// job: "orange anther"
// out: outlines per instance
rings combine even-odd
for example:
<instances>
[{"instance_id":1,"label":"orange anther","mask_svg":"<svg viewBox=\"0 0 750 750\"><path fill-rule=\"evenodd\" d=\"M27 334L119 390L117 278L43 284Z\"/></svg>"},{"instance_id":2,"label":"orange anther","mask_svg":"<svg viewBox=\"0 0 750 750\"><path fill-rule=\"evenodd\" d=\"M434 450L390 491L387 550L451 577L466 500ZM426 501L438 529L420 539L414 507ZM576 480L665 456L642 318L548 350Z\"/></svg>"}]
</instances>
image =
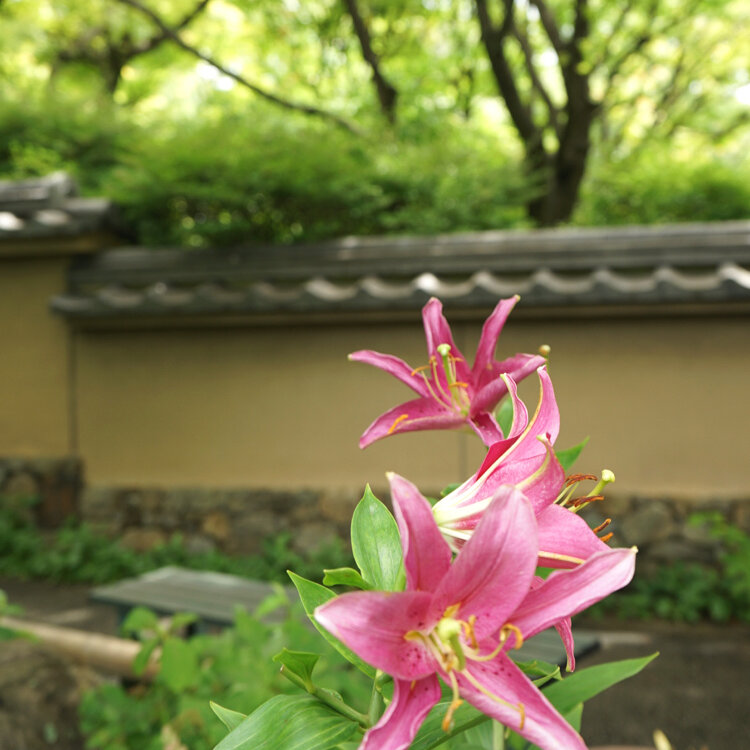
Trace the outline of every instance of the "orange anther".
<instances>
[{"instance_id":1,"label":"orange anther","mask_svg":"<svg viewBox=\"0 0 750 750\"><path fill-rule=\"evenodd\" d=\"M612 519L608 517L605 521L595 528L593 530L594 533L597 534L604 529L610 524Z\"/></svg>"},{"instance_id":2,"label":"orange anther","mask_svg":"<svg viewBox=\"0 0 750 750\"><path fill-rule=\"evenodd\" d=\"M387 434L389 435L392 434L399 424L404 420L408 419L409 414L403 414L396 418L390 427Z\"/></svg>"},{"instance_id":3,"label":"orange anther","mask_svg":"<svg viewBox=\"0 0 750 750\"><path fill-rule=\"evenodd\" d=\"M601 541L606 543L607 542L614 536L613 532L611 532L602 537L600 537Z\"/></svg>"},{"instance_id":4,"label":"orange anther","mask_svg":"<svg viewBox=\"0 0 750 750\"><path fill-rule=\"evenodd\" d=\"M586 474L573 474L568 476L566 480L565 485L567 487L571 486L580 482L589 480L593 481L597 479L598 477L594 475Z\"/></svg>"}]
</instances>

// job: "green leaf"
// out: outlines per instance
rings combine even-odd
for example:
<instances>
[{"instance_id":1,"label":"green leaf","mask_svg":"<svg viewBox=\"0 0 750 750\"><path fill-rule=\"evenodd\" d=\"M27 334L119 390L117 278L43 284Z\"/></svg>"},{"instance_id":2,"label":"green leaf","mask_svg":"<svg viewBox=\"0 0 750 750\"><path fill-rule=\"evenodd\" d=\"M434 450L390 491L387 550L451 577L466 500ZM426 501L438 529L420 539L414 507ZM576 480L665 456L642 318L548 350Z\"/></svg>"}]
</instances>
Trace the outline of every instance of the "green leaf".
<instances>
[{"instance_id":1,"label":"green leaf","mask_svg":"<svg viewBox=\"0 0 750 750\"><path fill-rule=\"evenodd\" d=\"M506 395L501 401L496 410L495 416L499 426L502 431L504 436L508 436L513 420L513 401Z\"/></svg>"},{"instance_id":2,"label":"green leaf","mask_svg":"<svg viewBox=\"0 0 750 750\"><path fill-rule=\"evenodd\" d=\"M197 615L191 613L179 612L172 616L169 623L169 632L174 633L185 627L194 623L198 620Z\"/></svg>"},{"instance_id":3,"label":"green leaf","mask_svg":"<svg viewBox=\"0 0 750 750\"><path fill-rule=\"evenodd\" d=\"M582 441L573 447L554 452L557 458L566 473L570 470L589 441L589 437L587 437Z\"/></svg>"},{"instance_id":4,"label":"green leaf","mask_svg":"<svg viewBox=\"0 0 750 750\"><path fill-rule=\"evenodd\" d=\"M534 660L525 662L518 661L516 664L524 673L528 677L537 685L543 685L552 680L558 680L562 679L559 666L540 660Z\"/></svg>"},{"instance_id":5,"label":"green leaf","mask_svg":"<svg viewBox=\"0 0 750 750\"><path fill-rule=\"evenodd\" d=\"M136 676L140 676L145 670L148 665L151 656L160 642L159 637L155 637L144 642L138 653L133 660L132 665L132 670Z\"/></svg>"},{"instance_id":6,"label":"green leaf","mask_svg":"<svg viewBox=\"0 0 750 750\"><path fill-rule=\"evenodd\" d=\"M154 612L142 606L137 606L129 612L121 626L121 631L126 635L138 633L145 630L156 630L158 625L158 617Z\"/></svg>"},{"instance_id":7,"label":"green leaf","mask_svg":"<svg viewBox=\"0 0 750 750\"><path fill-rule=\"evenodd\" d=\"M200 675L200 671L196 653L186 641L170 637L164 644L161 657L161 666L159 677L173 692L179 693L197 684Z\"/></svg>"},{"instance_id":8,"label":"green leaf","mask_svg":"<svg viewBox=\"0 0 750 750\"><path fill-rule=\"evenodd\" d=\"M566 720L574 729L580 733L581 727L584 704L583 703L579 703L572 709L563 715Z\"/></svg>"},{"instance_id":9,"label":"green leaf","mask_svg":"<svg viewBox=\"0 0 750 750\"><path fill-rule=\"evenodd\" d=\"M561 714L565 715L572 711L578 704L586 701L613 685L638 673L657 656L658 652L651 655L636 659L623 660L595 666L575 672L562 680L553 683L543 691L545 695Z\"/></svg>"},{"instance_id":10,"label":"green leaf","mask_svg":"<svg viewBox=\"0 0 750 750\"><path fill-rule=\"evenodd\" d=\"M377 590L394 591L402 561L400 538L396 521L386 506L373 495L368 484L361 500L355 509L351 525L351 538L354 557L364 579Z\"/></svg>"},{"instance_id":11,"label":"green leaf","mask_svg":"<svg viewBox=\"0 0 750 750\"><path fill-rule=\"evenodd\" d=\"M226 708L212 701L209 701L210 708L224 725L230 732L242 723L247 717L245 714Z\"/></svg>"},{"instance_id":12,"label":"green leaf","mask_svg":"<svg viewBox=\"0 0 750 750\"><path fill-rule=\"evenodd\" d=\"M293 696L279 695L266 702L249 716L217 745L214 750L328 750L351 738L358 728L355 723L337 713L313 697L306 695Z\"/></svg>"},{"instance_id":13,"label":"green leaf","mask_svg":"<svg viewBox=\"0 0 750 750\"><path fill-rule=\"evenodd\" d=\"M366 590L373 588L368 582L364 580L359 572L349 566L343 568L329 569L324 570L323 584L327 586L334 586L341 585Z\"/></svg>"},{"instance_id":14,"label":"green leaf","mask_svg":"<svg viewBox=\"0 0 750 750\"><path fill-rule=\"evenodd\" d=\"M281 664L304 681L312 690L312 672L319 658L318 654L306 652L298 652L289 650L285 648L273 657L273 661Z\"/></svg>"},{"instance_id":15,"label":"green leaf","mask_svg":"<svg viewBox=\"0 0 750 750\"><path fill-rule=\"evenodd\" d=\"M448 709L451 704L451 700L441 700L430 712L409 748L413 750L430 750L442 744L451 737L461 734L472 727L490 720L488 716L480 712L472 706L465 702L456 710L453 717L454 723L454 729L447 734L442 728L442 722Z\"/></svg>"},{"instance_id":16,"label":"green leaf","mask_svg":"<svg viewBox=\"0 0 750 750\"><path fill-rule=\"evenodd\" d=\"M340 653L349 661L370 677L374 678L376 670L357 656L334 636L319 624L314 617L314 610L319 606L332 599L336 596L330 589L301 577L291 571L287 571L298 592L305 611L318 632Z\"/></svg>"}]
</instances>

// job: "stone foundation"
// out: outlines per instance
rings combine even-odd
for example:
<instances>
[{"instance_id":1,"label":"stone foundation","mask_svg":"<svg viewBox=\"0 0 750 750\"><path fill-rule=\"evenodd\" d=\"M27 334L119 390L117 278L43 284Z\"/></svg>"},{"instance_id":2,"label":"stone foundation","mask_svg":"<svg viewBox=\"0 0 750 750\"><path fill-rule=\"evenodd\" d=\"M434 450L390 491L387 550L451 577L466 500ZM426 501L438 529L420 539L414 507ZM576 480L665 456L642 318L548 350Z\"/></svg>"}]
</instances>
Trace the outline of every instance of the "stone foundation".
<instances>
[{"instance_id":1,"label":"stone foundation","mask_svg":"<svg viewBox=\"0 0 750 750\"><path fill-rule=\"evenodd\" d=\"M348 541L351 515L362 492L354 491L239 489L118 487L85 487L81 462L74 458L38 459L0 458L0 501L19 509L42 528L56 527L66 518L74 514L100 532L136 550L147 550L179 534L191 552L219 551L232 555L249 555L261 552L263 539L284 532L292 534L292 547L299 553L308 553L336 537ZM678 498L625 497L611 492L604 502L594 504L583 513L593 527L612 517L613 546L638 546L640 568L677 560L716 563L722 549L706 528L687 522L695 512L716 511L750 535L750 499L717 499L706 501ZM375 488L376 495L387 501L385 488Z\"/></svg>"},{"instance_id":2,"label":"stone foundation","mask_svg":"<svg viewBox=\"0 0 750 750\"><path fill-rule=\"evenodd\" d=\"M359 498L356 494L336 494L313 490L285 491L258 489L169 489L89 487L81 495L80 517L102 533L120 539L123 544L137 550L143 550L165 542L175 533L180 534L189 550L200 552L218 550L231 555L250 555L261 552L263 538L285 532L293 533L292 548L301 553L310 552L337 537L348 540L351 514Z\"/></svg>"},{"instance_id":3,"label":"stone foundation","mask_svg":"<svg viewBox=\"0 0 750 750\"><path fill-rule=\"evenodd\" d=\"M54 458L8 458L0 457L0 496L2 502L11 504L17 509L26 514L41 527L48 528L59 526L67 517L77 515L80 495L83 485L83 468L80 460L72 457Z\"/></svg>"},{"instance_id":4,"label":"stone foundation","mask_svg":"<svg viewBox=\"0 0 750 750\"><path fill-rule=\"evenodd\" d=\"M639 550L638 559L640 570L646 570L650 567L679 560L716 564L722 550L721 543L711 535L706 525L695 525L688 520L695 514L716 512L750 535L750 499L721 499L698 501L690 499L653 499L642 497L624 497L615 495L591 506L582 513L591 526L599 525L608 517L613 519L607 530L613 533L611 546L637 546Z\"/></svg>"}]
</instances>

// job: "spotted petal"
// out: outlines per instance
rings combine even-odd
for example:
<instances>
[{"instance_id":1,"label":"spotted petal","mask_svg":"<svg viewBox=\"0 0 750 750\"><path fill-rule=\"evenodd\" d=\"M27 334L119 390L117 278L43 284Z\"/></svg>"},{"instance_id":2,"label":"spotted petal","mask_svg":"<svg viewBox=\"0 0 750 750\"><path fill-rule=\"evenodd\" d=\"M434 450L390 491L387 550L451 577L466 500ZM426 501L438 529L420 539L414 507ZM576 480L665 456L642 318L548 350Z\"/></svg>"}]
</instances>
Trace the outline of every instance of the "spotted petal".
<instances>
[{"instance_id":1,"label":"spotted petal","mask_svg":"<svg viewBox=\"0 0 750 750\"><path fill-rule=\"evenodd\" d=\"M434 674L415 681L394 680L394 692L392 701L376 725L365 734L359 750L403 750L410 745L431 708L440 700L441 690L438 679Z\"/></svg>"},{"instance_id":2,"label":"spotted petal","mask_svg":"<svg viewBox=\"0 0 750 750\"><path fill-rule=\"evenodd\" d=\"M395 474L389 474L393 507L400 533L407 579L407 589L434 592L450 566L451 552L434 520L431 506L411 482Z\"/></svg>"},{"instance_id":3,"label":"spotted petal","mask_svg":"<svg viewBox=\"0 0 750 750\"><path fill-rule=\"evenodd\" d=\"M537 534L533 511L527 499L516 488L504 487L499 490L477 526L471 538L462 549L435 592L431 612L438 620L449 606L461 604L454 617L466 620L473 615L477 618L473 630L479 639L498 630L528 591L533 577L537 559Z\"/></svg>"},{"instance_id":4,"label":"spotted petal","mask_svg":"<svg viewBox=\"0 0 750 750\"><path fill-rule=\"evenodd\" d=\"M392 434L429 429L453 429L465 425L465 419L461 414L447 409L441 404L431 398L421 398L403 403L390 409L376 419L365 431L362 435L359 442L360 448L364 448L374 442Z\"/></svg>"},{"instance_id":5,"label":"spotted petal","mask_svg":"<svg viewBox=\"0 0 750 750\"><path fill-rule=\"evenodd\" d=\"M512 616L512 623L520 628L525 638L529 638L564 618L572 616L629 583L633 576L635 564L635 549L619 548L598 553L582 564L571 570L554 571L539 588L531 589Z\"/></svg>"},{"instance_id":6,"label":"spotted petal","mask_svg":"<svg viewBox=\"0 0 750 750\"><path fill-rule=\"evenodd\" d=\"M546 567L561 568L572 568L593 555L610 549L593 531L581 517L567 508L556 505L550 505L541 511L537 517L540 555L539 564Z\"/></svg>"},{"instance_id":7,"label":"spotted petal","mask_svg":"<svg viewBox=\"0 0 750 750\"><path fill-rule=\"evenodd\" d=\"M432 627L438 620L429 620L430 593L415 591L391 593L368 591L346 593L322 605L315 610L315 619L365 661L397 678L407 680L420 679L436 671L435 660L419 639L405 639L407 633Z\"/></svg>"},{"instance_id":8,"label":"spotted petal","mask_svg":"<svg viewBox=\"0 0 750 750\"><path fill-rule=\"evenodd\" d=\"M543 750L586 750L586 746L579 734L575 731L505 653L501 652L490 662L469 662L467 670L469 675L457 673L459 687L462 697L481 711L494 718ZM488 693L498 697L501 701L491 698ZM487 644L483 650L490 648L492 644ZM481 684L483 691L476 687Z\"/></svg>"}]
</instances>

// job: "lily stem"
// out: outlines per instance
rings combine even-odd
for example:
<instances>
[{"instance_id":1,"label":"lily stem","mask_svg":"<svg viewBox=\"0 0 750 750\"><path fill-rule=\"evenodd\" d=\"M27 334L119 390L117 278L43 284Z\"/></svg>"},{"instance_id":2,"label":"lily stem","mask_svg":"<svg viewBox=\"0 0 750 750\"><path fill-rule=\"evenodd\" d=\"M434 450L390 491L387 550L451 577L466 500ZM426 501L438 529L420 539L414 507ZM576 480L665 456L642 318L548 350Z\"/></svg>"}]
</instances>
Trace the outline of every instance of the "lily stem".
<instances>
[{"instance_id":1,"label":"lily stem","mask_svg":"<svg viewBox=\"0 0 750 750\"><path fill-rule=\"evenodd\" d=\"M377 670L372 689L368 711L368 718L370 726L376 724L379 717L383 701L380 691L383 673L379 670Z\"/></svg>"},{"instance_id":2,"label":"lily stem","mask_svg":"<svg viewBox=\"0 0 750 750\"><path fill-rule=\"evenodd\" d=\"M339 697L331 691L317 686L308 681L306 681L290 670L284 665L281 666L281 672L286 678L342 715L357 723L364 728L369 728L371 725L368 716L356 710L347 704Z\"/></svg>"}]
</instances>

